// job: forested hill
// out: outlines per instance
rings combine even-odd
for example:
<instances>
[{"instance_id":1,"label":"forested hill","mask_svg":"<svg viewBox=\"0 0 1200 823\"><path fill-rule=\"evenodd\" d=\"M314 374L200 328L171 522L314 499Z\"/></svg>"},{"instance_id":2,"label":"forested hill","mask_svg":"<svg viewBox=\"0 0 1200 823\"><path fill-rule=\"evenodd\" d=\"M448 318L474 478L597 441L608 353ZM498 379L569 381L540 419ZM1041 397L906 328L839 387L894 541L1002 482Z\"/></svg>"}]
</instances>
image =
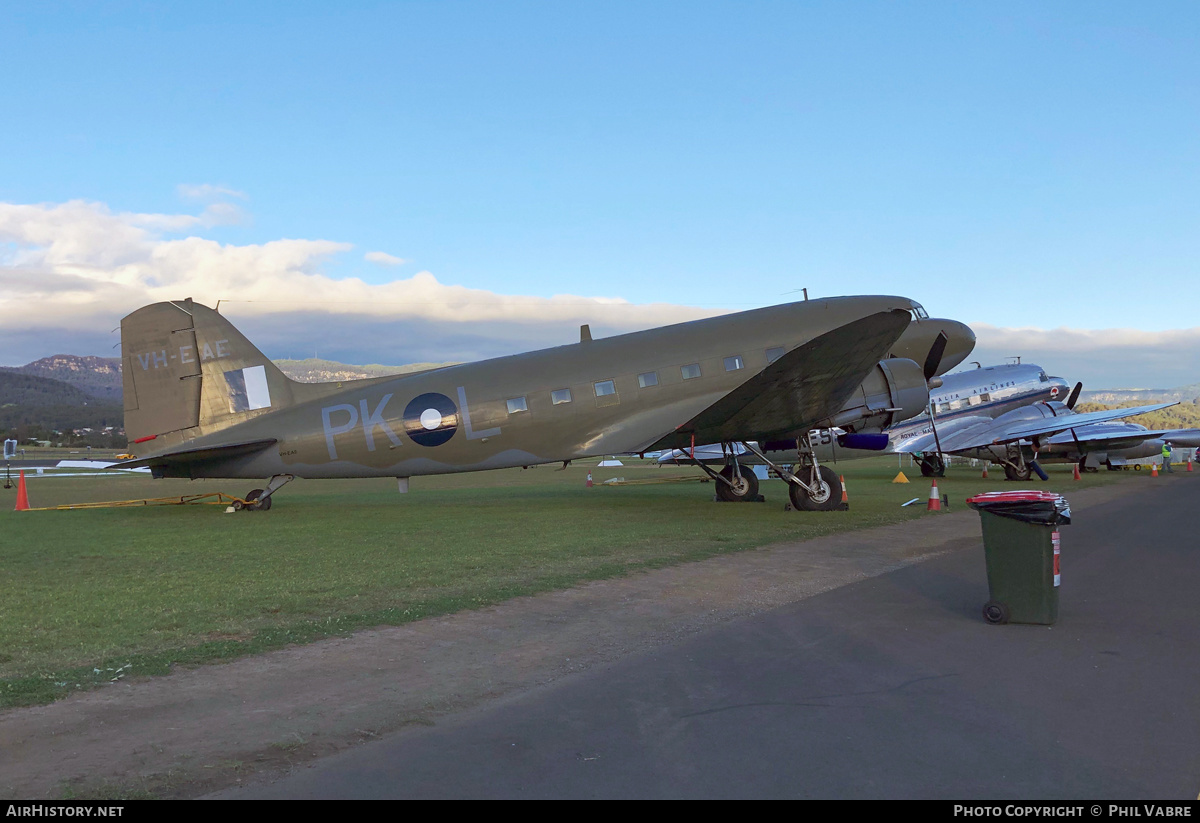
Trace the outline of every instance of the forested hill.
<instances>
[{"instance_id":1,"label":"forested hill","mask_svg":"<svg viewBox=\"0 0 1200 823\"><path fill-rule=\"evenodd\" d=\"M61 381L95 398L111 403L122 404L122 379L120 358L108 358L60 354L44 358L17 368L0 370L4 372L14 372Z\"/></svg>"},{"instance_id":2,"label":"forested hill","mask_svg":"<svg viewBox=\"0 0 1200 823\"><path fill-rule=\"evenodd\" d=\"M430 363L422 363L399 366L390 366L375 364L359 366L349 365L327 360L310 358L303 360L277 360L273 361L285 375L294 380L307 383L320 382L333 382L410 373L439 367L452 364Z\"/></svg>"},{"instance_id":3,"label":"forested hill","mask_svg":"<svg viewBox=\"0 0 1200 823\"><path fill-rule=\"evenodd\" d=\"M63 439L54 433L88 428L98 432L109 426L119 429L123 426L123 409L120 401L102 400L62 381L11 370L0 370L0 433L4 438L15 437L23 442L29 439ZM105 446L124 446L124 437L97 441L92 445Z\"/></svg>"},{"instance_id":4,"label":"forested hill","mask_svg":"<svg viewBox=\"0 0 1200 823\"><path fill-rule=\"evenodd\" d=\"M74 406L96 405L101 402L95 397L74 386L57 380L16 371L0 370L0 407L16 406L32 408L69 405Z\"/></svg>"},{"instance_id":5,"label":"forested hill","mask_svg":"<svg viewBox=\"0 0 1200 823\"><path fill-rule=\"evenodd\" d=\"M1161 402L1200 400L1200 383L1169 389L1113 389L1081 392L1080 400L1089 403L1145 405Z\"/></svg>"},{"instance_id":6,"label":"forested hill","mask_svg":"<svg viewBox=\"0 0 1200 823\"><path fill-rule=\"evenodd\" d=\"M1154 412L1127 418L1128 422L1136 423L1154 429L1200 428L1200 402L1193 400ZM1079 402L1074 410L1081 413L1117 408L1125 408L1142 405L1148 405L1158 402L1171 402L1168 400L1140 400L1105 405L1088 402Z\"/></svg>"}]
</instances>

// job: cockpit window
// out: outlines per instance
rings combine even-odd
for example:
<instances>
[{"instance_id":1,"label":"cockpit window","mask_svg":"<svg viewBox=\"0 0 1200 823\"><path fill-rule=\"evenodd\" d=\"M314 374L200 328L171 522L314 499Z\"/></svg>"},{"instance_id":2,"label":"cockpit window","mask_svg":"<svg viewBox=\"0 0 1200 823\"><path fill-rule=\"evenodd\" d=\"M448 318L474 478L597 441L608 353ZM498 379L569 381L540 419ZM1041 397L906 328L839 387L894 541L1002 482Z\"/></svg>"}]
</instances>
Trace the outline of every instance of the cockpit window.
<instances>
[{"instance_id":1,"label":"cockpit window","mask_svg":"<svg viewBox=\"0 0 1200 823\"><path fill-rule=\"evenodd\" d=\"M1044 370L1039 372L1039 378L1040 382L1048 382L1049 379L1047 375Z\"/></svg>"},{"instance_id":2,"label":"cockpit window","mask_svg":"<svg viewBox=\"0 0 1200 823\"><path fill-rule=\"evenodd\" d=\"M912 309L914 317L919 320L929 319L929 316L926 310L920 304L914 303Z\"/></svg>"}]
</instances>

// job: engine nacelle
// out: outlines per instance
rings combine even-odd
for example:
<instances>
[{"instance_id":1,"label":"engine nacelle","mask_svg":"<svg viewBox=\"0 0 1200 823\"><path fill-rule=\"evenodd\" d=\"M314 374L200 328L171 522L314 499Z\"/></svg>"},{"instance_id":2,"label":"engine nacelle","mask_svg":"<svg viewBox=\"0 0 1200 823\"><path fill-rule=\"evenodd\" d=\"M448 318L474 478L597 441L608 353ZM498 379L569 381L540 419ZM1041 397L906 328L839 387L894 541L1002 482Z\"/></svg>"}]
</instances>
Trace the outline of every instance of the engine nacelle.
<instances>
[{"instance_id":1,"label":"engine nacelle","mask_svg":"<svg viewBox=\"0 0 1200 823\"><path fill-rule=\"evenodd\" d=\"M837 414L817 424L813 428L827 428L838 427L849 432L880 431L924 412L929 402L929 387L925 379L922 366L911 360L903 358L892 358L878 363Z\"/></svg>"}]
</instances>

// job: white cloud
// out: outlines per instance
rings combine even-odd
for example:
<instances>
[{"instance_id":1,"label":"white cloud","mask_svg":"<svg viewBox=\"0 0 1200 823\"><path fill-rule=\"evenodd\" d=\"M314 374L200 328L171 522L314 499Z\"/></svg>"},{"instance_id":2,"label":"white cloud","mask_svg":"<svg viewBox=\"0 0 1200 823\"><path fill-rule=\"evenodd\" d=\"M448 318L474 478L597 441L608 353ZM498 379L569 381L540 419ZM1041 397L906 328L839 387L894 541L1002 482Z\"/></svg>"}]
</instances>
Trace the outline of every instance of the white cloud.
<instances>
[{"instance_id":1,"label":"white cloud","mask_svg":"<svg viewBox=\"0 0 1200 823\"><path fill-rule=\"evenodd\" d=\"M409 261L380 251L369 252L364 255L365 260L382 265L391 266L399 266Z\"/></svg>"},{"instance_id":2,"label":"white cloud","mask_svg":"<svg viewBox=\"0 0 1200 823\"><path fill-rule=\"evenodd\" d=\"M318 239L281 239L254 245L222 244L195 234L221 220L225 204L210 204L199 214L114 213L103 203L72 201L59 204L0 204L0 363L16 365L53 353L112 354L113 330L124 315L150 302L191 297L209 306L217 305L271 356L309 356L317 340L323 355L354 362L404 362L477 359L578 340L577 325L588 322L598 336L678 322L722 312L669 304L635 305L622 298L563 294L547 297L505 295L441 282L428 270L380 285L326 274L328 261L353 249L349 243ZM989 365L1017 355L1071 380L1083 380L1089 389L1129 386L1170 388L1200 381L1200 328L1154 333L1130 329L1041 329L972 324L979 340L971 359ZM369 252L363 257L380 265L402 260L384 252Z\"/></svg>"},{"instance_id":3,"label":"white cloud","mask_svg":"<svg viewBox=\"0 0 1200 823\"><path fill-rule=\"evenodd\" d=\"M222 300L222 310L239 320L304 312L309 319L296 333L312 340L320 319L350 327L403 322L419 325L429 335L437 325L460 339L467 323L495 330L507 325L540 327L553 343L567 342L561 336L570 326L585 323L614 332L678 322L720 312L673 305L634 305L620 298L559 295L547 298L504 295L440 282L428 270L389 283L372 284L355 277L335 278L322 271L329 259L352 249L350 244L328 240L282 239L254 245L225 245L200 236L164 237L212 225L211 206L199 215L114 213L103 203L74 201L58 204L0 204L0 242L10 250L0 263L0 310L6 332L34 340L39 329L69 329L73 335L111 331L124 315L150 302L191 297L211 307ZM522 332L511 337L528 341L532 336ZM364 349L373 341L363 338Z\"/></svg>"},{"instance_id":4,"label":"white cloud","mask_svg":"<svg viewBox=\"0 0 1200 823\"><path fill-rule=\"evenodd\" d=\"M1006 358L1020 356L1023 362L1037 363L1052 373L1073 381L1082 381L1088 389L1115 388L1171 388L1200 382L1200 328L1195 328L1150 332L1127 328L1094 330L1067 328L1050 329L1002 327L976 323L971 325L977 336L977 346L969 358L985 365L1006 362Z\"/></svg>"},{"instance_id":5,"label":"white cloud","mask_svg":"<svg viewBox=\"0 0 1200 823\"><path fill-rule=\"evenodd\" d=\"M178 195L184 199L210 201L231 197L242 199L247 199L247 195L242 192L228 187L209 184L180 184L177 188Z\"/></svg>"}]
</instances>

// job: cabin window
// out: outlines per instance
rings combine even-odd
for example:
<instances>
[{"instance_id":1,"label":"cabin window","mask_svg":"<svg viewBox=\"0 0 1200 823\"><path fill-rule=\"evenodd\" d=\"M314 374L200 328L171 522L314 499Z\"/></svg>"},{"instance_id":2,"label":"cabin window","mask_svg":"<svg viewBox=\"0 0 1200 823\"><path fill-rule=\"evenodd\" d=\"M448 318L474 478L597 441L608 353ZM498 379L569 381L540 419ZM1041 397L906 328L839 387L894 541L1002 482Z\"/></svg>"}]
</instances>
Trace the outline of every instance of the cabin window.
<instances>
[{"instance_id":1,"label":"cabin window","mask_svg":"<svg viewBox=\"0 0 1200 823\"><path fill-rule=\"evenodd\" d=\"M982 402L982 398L976 395L967 398L968 405L972 406L976 406Z\"/></svg>"},{"instance_id":2,"label":"cabin window","mask_svg":"<svg viewBox=\"0 0 1200 823\"><path fill-rule=\"evenodd\" d=\"M657 372L649 372L638 375L639 387L644 388L652 387L658 385Z\"/></svg>"},{"instance_id":3,"label":"cabin window","mask_svg":"<svg viewBox=\"0 0 1200 823\"><path fill-rule=\"evenodd\" d=\"M594 383L595 395L598 397L602 397L615 394L616 392L614 380L607 380Z\"/></svg>"},{"instance_id":4,"label":"cabin window","mask_svg":"<svg viewBox=\"0 0 1200 823\"><path fill-rule=\"evenodd\" d=\"M768 364L772 363L781 358L785 352L784 347L780 346L778 347L773 347L766 349L766 358Z\"/></svg>"},{"instance_id":5,"label":"cabin window","mask_svg":"<svg viewBox=\"0 0 1200 823\"><path fill-rule=\"evenodd\" d=\"M990 402L990 394L985 392L979 395L981 402Z\"/></svg>"},{"instance_id":6,"label":"cabin window","mask_svg":"<svg viewBox=\"0 0 1200 823\"><path fill-rule=\"evenodd\" d=\"M739 370L743 368L743 361L740 355L729 356L724 358L724 367L727 372Z\"/></svg>"},{"instance_id":7,"label":"cabin window","mask_svg":"<svg viewBox=\"0 0 1200 823\"><path fill-rule=\"evenodd\" d=\"M701 372L700 365L698 363L681 366L681 370L682 378L685 380L697 378L701 377Z\"/></svg>"},{"instance_id":8,"label":"cabin window","mask_svg":"<svg viewBox=\"0 0 1200 823\"><path fill-rule=\"evenodd\" d=\"M572 396L569 388L565 388L563 389L555 390L551 392L551 397L552 405L564 404L572 402Z\"/></svg>"},{"instance_id":9,"label":"cabin window","mask_svg":"<svg viewBox=\"0 0 1200 823\"><path fill-rule=\"evenodd\" d=\"M507 399L507 409L509 414L523 412L528 410L526 399L525 397Z\"/></svg>"}]
</instances>

